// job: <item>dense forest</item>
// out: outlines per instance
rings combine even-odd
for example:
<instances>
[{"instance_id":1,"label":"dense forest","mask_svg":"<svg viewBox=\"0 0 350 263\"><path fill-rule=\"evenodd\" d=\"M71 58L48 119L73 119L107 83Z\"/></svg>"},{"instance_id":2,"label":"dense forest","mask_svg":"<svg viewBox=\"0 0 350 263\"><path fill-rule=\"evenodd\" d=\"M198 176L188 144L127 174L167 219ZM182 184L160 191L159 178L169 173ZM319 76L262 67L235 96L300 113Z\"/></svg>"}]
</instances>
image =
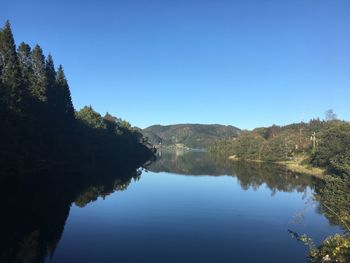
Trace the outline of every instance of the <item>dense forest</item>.
<instances>
[{"instance_id":1,"label":"dense forest","mask_svg":"<svg viewBox=\"0 0 350 263\"><path fill-rule=\"evenodd\" d=\"M226 139L237 136L240 132L240 129L236 127L228 125L210 124L177 124L173 125L153 125L146 128L142 130L142 132L149 142L155 145L160 145L164 147L170 147L198 149L205 149L219 139Z\"/></svg>"},{"instance_id":2,"label":"dense forest","mask_svg":"<svg viewBox=\"0 0 350 263\"><path fill-rule=\"evenodd\" d=\"M241 160L267 162L294 163L298 166L304 166L308 169L321 168L323 172L322 179L315 191L315 199L319 201L319 210L326 215L330 222L343 227L344 233L328 237L318 248L309 237L291 232L294 237L308 246L310 250L309 258L311 262L350 262L350 186L350 123L338 120L334 112L330 110L326 112L325 120L314 119L307 123L298 123L285 126L273 126L266 128L257 128L251 131L242 132L238 137L227 140L221 140L214 143L208 150L217 158L223 160L233 159L230 161Z\"/></svg>"},{"instance_id":3,"label":"dense forest","mask_svg":"<svg viewBox=\"0 0 350 263\"><path fill-rule=\"evenodd\" d=\"M99 170L101 166L131 163L142 163L148 160L153 154L152 149L144 144L144 140L139 129L133 127L127 122L106 113L103 117L90 106L85 107L79 111L75 111L72 101L69 86L62 66L55 67L53 59L50 53L46 58L39 44L33 48L23 42L17 48L14 40L9 21L0 31L0 118L1 122L0 137L0 180L15 176L24 177L43 170L57 169L58 166L73 167L79 169L83 173L89 173Z\"/></svg>"},{"instance_id":4,"label":"dense forest","mask_svg":"<svg viewBox=\"0 0 350 263\"><path fill-rule=\"evenodd\" d=\"M297 123L285 126L273 126L266 128L257 128L251 131L242 132L238 137L227 140L221 140L214 143L209 149L213 153L226 157L237 159L259 161L268 161L273 162L299 160L304 164L325 169L330 173L345 177L350 177L350 123L333 118L322 121L316 118L307 123Z\"/></svg>"}]
</instances>

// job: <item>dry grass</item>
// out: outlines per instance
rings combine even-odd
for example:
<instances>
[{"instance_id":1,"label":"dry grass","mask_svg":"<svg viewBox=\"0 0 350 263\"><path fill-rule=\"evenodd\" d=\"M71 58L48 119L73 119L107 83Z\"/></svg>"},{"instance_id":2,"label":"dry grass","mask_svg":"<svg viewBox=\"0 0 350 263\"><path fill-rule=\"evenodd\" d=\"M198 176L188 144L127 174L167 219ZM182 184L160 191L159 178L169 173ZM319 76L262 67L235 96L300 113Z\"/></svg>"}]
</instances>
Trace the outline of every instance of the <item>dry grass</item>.
<instances>
[{"instance_id":1,"label":"dry grass","mask_svg":"<svg viewBox=\"0 0 350 263\"><path fill-rule=\"evenodd\" d=\"M293 172L301 173L306 174L313 176L322 178L325 174L326 174L324 169L313 167L312 166L303 164L303 162L306 158L306 156L300 155L289 161L282 161L272 162L275 163L280 164L286 166L287 169ZM230 160L239 161L240 159L234 155L230 156L229 157ZM265 161L257 160L245 160L243 161L256 162L263 162Z\"/></svg>"}]
</instances>

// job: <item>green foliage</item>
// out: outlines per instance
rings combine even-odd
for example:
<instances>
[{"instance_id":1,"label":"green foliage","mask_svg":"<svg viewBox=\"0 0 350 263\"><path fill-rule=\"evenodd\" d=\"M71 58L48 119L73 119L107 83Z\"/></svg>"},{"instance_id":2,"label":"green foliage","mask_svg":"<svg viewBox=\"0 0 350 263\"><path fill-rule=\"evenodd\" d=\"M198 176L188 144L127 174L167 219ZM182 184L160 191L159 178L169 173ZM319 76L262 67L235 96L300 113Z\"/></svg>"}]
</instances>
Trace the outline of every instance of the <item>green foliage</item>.
<instances>
[{"instance_id":1,"label":"green foliage","mask_svg":"<svg viewBox=\"0 0 350 263\"><path fill-rule=\"evenodd\" d=\"M112 132L115 132L117 129L117 118L113 116L107 112L103 118L103 121L107 129L108 130Z\"/></svg>"},{"instance_id":2,"label":"green foliage","mask_svg":"<svg viewBox=\"0 0 350 263\"><path fill-rule=\"evenodd\" d=\"M233 152L236 157L244 159L250 159L252 160L261 159L261 153L262 149L265 145L265 140L260 136L256 134L250 133L245 133L240 136L236 139L235 139L233 144L234 150Z\"/></svg>"},{"instance_id":3,"label":"green foliage","mask_svg":"<svg viewBox=\"0 0 350 263\"><path fill-rule=\"evenodd\" d=\"M47 79L47 92L48 102L53 111L55 111L57 106L57 99L58 95L56 89L56 75L57 75L54 64L52 56L49 54L47 58L45 63L45 67Z\"/></svg>"},{"instance_id":4,"label":"green foliage","mask_svg":"<svg viewBox=\"0 0 350 263\"><path fill-rule=\"evenodd\" d=\"M33 76L31 80L31 92L34 98L41 102L46 102L47 100L48 84L49 86L48 79L48 78L46 70L45 58L43 54L43 52L40 46L36 45L33 50L31 56L31 63L33 72Z\"/></svg>"},{"instance_id":5,"label":"green foliage","mask_svg":"<svg viewBox=\"0 0 350 263\"><path fill-rule=\"evenodd\" d=\"M36 45L32 51L28 44L21 43L17 51L9 22L7 22L4 29L0 30L0 118L2 125L0 131L0 177L21 176L34 170L48 169L59 164L63 165L78 160L89 163L89 165L97 167L116 160L126 159L130 162L141 160L145 161L153 155L153 151L143 144L142 134L125 121L120 122L114 117L108 114L104 118L90 107L85 107L76 114L76 118L68 83L61 64L56 71L52 56L48 55L46 60L40 45Z\"/></svg>"},{"instance_id":6,"label":"green foliage","mask_svg":"<svg viewBox=\"0 0 350 263\"><path fill-rule=\"evenodd\" d=\"M122 131L131 131L132 129L132 127L130 123L124 120L119 120L118 123L118 129Z\"/></svg>"},{"instance_id":7,"label":"green foliage","mask_svg":"<svg viewBox=\"0 0 350 263\"><path fill-rule=\"evenodd\" d=\"M76 114L77 119L80 120L85 123L89 126L96 129L105 129L106 127L105 123L101 115L95 111L93 109L91 106L86 106L79 111Z\"/></svg>"},{"instance_id":8,"label":"green foliage","mask_svg":"<svg viewBox=\"0 0 350 263\"><path fill-rule=\"evenodd\" d=\"M30 82L33 77L33 72L31 54L31 49L29 45L23 42L22 42L18 48L17 53L22 76L23 83L27 90L30 86Z\"/></svg>"},{"instance_id":9,"label":"green foliage","mask_svg":"<svg viewBox=\"0 0 350 263\"><path fill-rule=\"evenodd\" d=\"M318 210L327 217L330 223L336 225L341 226L345 232L344 234L338 234L327 237L318 247L313 243L312 239L305 235L303 235L304 239L297 239L305 244L309 247L309 258L310 262L320 263L327 262L350 262L350 205L349 207L350 199L350 183L349 178L342 178L338 176L325 176L322 181L319 181L315 188L315 198L319 204ZM298 237L296 234L294 237Z\"/></svg>"},{"instance_id":10,"label":"green foliage","mask_svg":"<svg viewBox=\"0 0 350 263\"><path fill-rule=\"evenodd\" d=\"M317 134L317 147L315 152L312 157L312 163L316 166L327 168L329 171L346 176L349 176L349 163L348 163L350 152L349 153L350 143L350 124L346 122L340 121L331 121L326 123L324 128Z\"/></svg>"},{"instance_id":11,"label":"green foliage","mask_svg":"<svg viewBox=\"0 0 350 263\"><path fill-rule=\"evenodd\" d=\"M69 118L73 118L74 114L74 108L72 102L71 95L68 83L65 76L62 65L59 65L57 73L56 83L57 105L58 110L62 112L64 116L68 117Z\"/></svg>"},{"instance_id":12,"label":"green foliage","mask_svg":"<svg viewBox=\"0 0 350 263\"><path fill-rule=\"evenodd\" d=\"M332 158L331 157L330 164L330 165L335 173L340 175L344 178L348 178L346 179L350 180L350 148L346 148L344 152L338 154Z\"/></svg>"},{"instance_id":13,"label":"green foliage","mask_svg":"<svg viewBox=\"0 0 350 263\"><path fill-rule=\"evenodd\" d=\"M237 136L241 131L237 128L232 126L218 125L189 124L188 124L179 124L175 125L169 125L165 126L159 125L155 125L148 127L141 132L147 137L150 142L154 144L161 144L164 146L172 146L178 144L182 144L189 148L200 149L204 149L211 145L217 140L225 138L226 139Z\"/></svg>"},{"instance_id":14,"label":"green foliage","mask_svg":"<svg viewBox=\"0 0 350 263\"><path fill-rule=\"evenodd\" d=\"M309 254L309 258L311 262L319 263L324 262L331 262L348 263L350 259L350 235L342 235L336 234L331 236L324 240L322 244L316 249L311 250Z\"/></svg>"},{"instance_id":15,"label":"green foliage","mask_svg":"<svg viewBox=\"0 0 350 263\"><path fill-rule=\"evenodd\" d=\"M321 213L325 214L331 223L342 226L345 230L350 231L350 191L349 193L350 185L350 180L346 179L336 176L325 176L321 184L316 187L316 193L315 198L319 201L320 205L319 209Z\"/></svg>"},{"instance_id":16,"label":"green foliage","mask_svg":"<svg viewBox=\"0 0 350 263\"><path fill-rule=\"evenodd\" d=\"M314 124L308 123L310 124L301 123L280 127L275 125L268 128L258 128L248 132L248 131L242 133L236 138L232 138L228 140L221 140L216 142L208 148L210 151L223 156L234 156L237 158L247 160L274 161L279 161L288 160L294 157L295 155L309 151L311 144L309 138L312 130L311 126Z\"/></svg>"},{"instance_id":17,"label":"green foliage","mask_svg":"<svg viewBox=\"0 0 350 263\"><path fill-rule=\"evenodd\" d=\"M17 114L23 111L23 85L22 78L17 55L16 48L11 28L9 21L7 21L5 26L1 33L0 50L0 80L2 83L2 90L0 94L1 96L2 103L6 105L11 112Z\"/></svg>"},{"instance_id":18,"label":"green foliage","mask_svg":"<svg viewBox=\"0 0 350 263\"><path fill-rule=\"evenodd\" d=\"M258 128L248 132L241 133L237 138L233 138L226 140L221 140L217 141L209 147L210 151L225 157L234 156L238 159L268 161L282 161L291 160L300 155L307 156L312 165L323 168L326 168L332 173L343 176L350 176L350 169L349 165L350 155L350 124L344 121L333 120L325 122L316 119L306 123L298 123L280 127L275 125L267 128ZM310 138L315 138L315 145L311 139Z\"/></svg>"}]
</instances>

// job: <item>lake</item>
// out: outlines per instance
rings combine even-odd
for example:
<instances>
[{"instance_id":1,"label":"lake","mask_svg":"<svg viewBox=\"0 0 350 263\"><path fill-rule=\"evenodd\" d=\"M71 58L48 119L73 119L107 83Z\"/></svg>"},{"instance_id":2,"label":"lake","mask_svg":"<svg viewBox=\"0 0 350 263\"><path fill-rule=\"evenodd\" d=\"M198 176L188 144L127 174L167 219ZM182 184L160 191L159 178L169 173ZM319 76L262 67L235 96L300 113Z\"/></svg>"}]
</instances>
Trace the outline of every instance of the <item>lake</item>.
<instances>
[{"instance_id":1,"label":"lake","mask_svg":"<svg viewBox=\"0 0 350 263\"><path fill-rule=\"evenodd\" d=\"M318 180L309 176L290 173L282 167L269 164L257 164L227 161L216 159L203 152L166 152L159 152L158 160L145 168L116 175L104 182L88 183L76 191L73 183L68 187L42 187L34 191L39 195L28 194L22 199L24 211L16 211L7 221L9 239L4 240L2 257L24 259L28 262L93 262L291 262L306 262L307 247L290 236L288 230L309 235L318 244L327 236L339 231L339 227L330 225L326 217L319 212L318 203L312 198ZM11 195L17 196L38 186L23 187L16 192L11 188ZM59 186L58 182L47 182Z\"/></svg>"},{"instance_id":2,"label":"lake","mask_svg":"<svg viewBox=\"0 0 350 263\"><path fill-rule=\"evenodd\" d=\"M307 251L305 246L294 239L288 234L288 229L301 233L307 233L317 242L339 229L330 226L326 218L316 211L317 204L312 199L313 179L307 176L296 175L277 168L264 171L265 167L261 167L261 171L256 171L259 167L246 164L228 167L210 162L206 153L191 153L177 154L168 153L142 173L140 179L131 183L125 191L117 191L105 198L99 198L82 208L73 204L61 239L52 259L46 262L231 262L304 262Z\"/></svg>"}]
</instances>

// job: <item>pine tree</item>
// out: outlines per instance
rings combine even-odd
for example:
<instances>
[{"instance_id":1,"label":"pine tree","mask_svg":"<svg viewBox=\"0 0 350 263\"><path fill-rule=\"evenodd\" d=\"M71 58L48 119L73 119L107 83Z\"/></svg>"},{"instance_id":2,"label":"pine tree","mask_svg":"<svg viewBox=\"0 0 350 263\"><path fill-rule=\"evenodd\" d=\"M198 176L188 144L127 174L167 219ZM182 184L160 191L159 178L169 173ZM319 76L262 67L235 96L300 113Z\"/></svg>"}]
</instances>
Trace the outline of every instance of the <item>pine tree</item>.
<instances>
[{"instance_id":1,"label":"pine tree","mask_svg":"<svg viewBox=\"0 0 350 263\"><path fill-rule=\"evenodd\" d=\"M5 98L5 88L3 86L1 77L2 75L2 58L0 55L0 116L1 118L5 115L6 111L6 106L4 98ZM2 42L2 30L0 27L0 48L1 48ZM0 50L1 53L1 49Z\"/></svg>"},{"instance_id":2,"label":"pine tree","mask_svg":"<svg viewBox=\"0 0 350 263\"><path fill-rule=\"evenodd\" d=\"M56 85L58 96L59 101L58 104L58 111L62 112L66 117L70 118L74 118L74 108L72 102L71 95L68 83L65 76L62 65L59 65L58 71L57 72Z\"/></svg>"},{"instance_id":3,"label":"pine tree","mask_svg":"<svg viewBox=\"0 0 350 263\"><path fill-rule=\"evenodd\" d=\"M48 83L47 92L47 96L49 105L52 110L55 111L57 107L57 95L56 78L57 74L55 69L53 59L51 55L52 54L49 54L46 60L46 67L47 85Z\"/></svg>"},{"instance_id":4,"label":"pine tree","mask_svg":"<svg viewBox=\"0 0 350 263\"><path fill-rule=\"evenodd\" d=\"M14 40L11 28L9 21L7 21L3 30L2 31L0 41L0 80L2 83L1 94L2 103L8 107L13 113L19 113L23 111L22 98L23 100L23 83L21 79L21 74Z\"/></svg>"},{"instance_id":5,"label":"pine tree","mask_svg":"<svg viewBox=\"0 0 350 263\"><path fill-rule=\"evenodd\" d=\"M47 98L48 80L47 76L46 71L45 57L41 48L38 44L33 49L31 57L33 73L33 77L31 81L31 92L34 98L41 102L47 102Z\"/></svg>"},{"instance_id":6,"label":"pine tree","mask_svg":"<svg viewBox=\"0 0 350 263\"><path fill-rule=\"evenodd\" d=\"M23 42L18 46L17 53L20 67L22 76L23 83L26 88L29 89L31 78L33 78L33 72L31 58L31 49L29 45Z\"/></svg>"}]
</instances>

